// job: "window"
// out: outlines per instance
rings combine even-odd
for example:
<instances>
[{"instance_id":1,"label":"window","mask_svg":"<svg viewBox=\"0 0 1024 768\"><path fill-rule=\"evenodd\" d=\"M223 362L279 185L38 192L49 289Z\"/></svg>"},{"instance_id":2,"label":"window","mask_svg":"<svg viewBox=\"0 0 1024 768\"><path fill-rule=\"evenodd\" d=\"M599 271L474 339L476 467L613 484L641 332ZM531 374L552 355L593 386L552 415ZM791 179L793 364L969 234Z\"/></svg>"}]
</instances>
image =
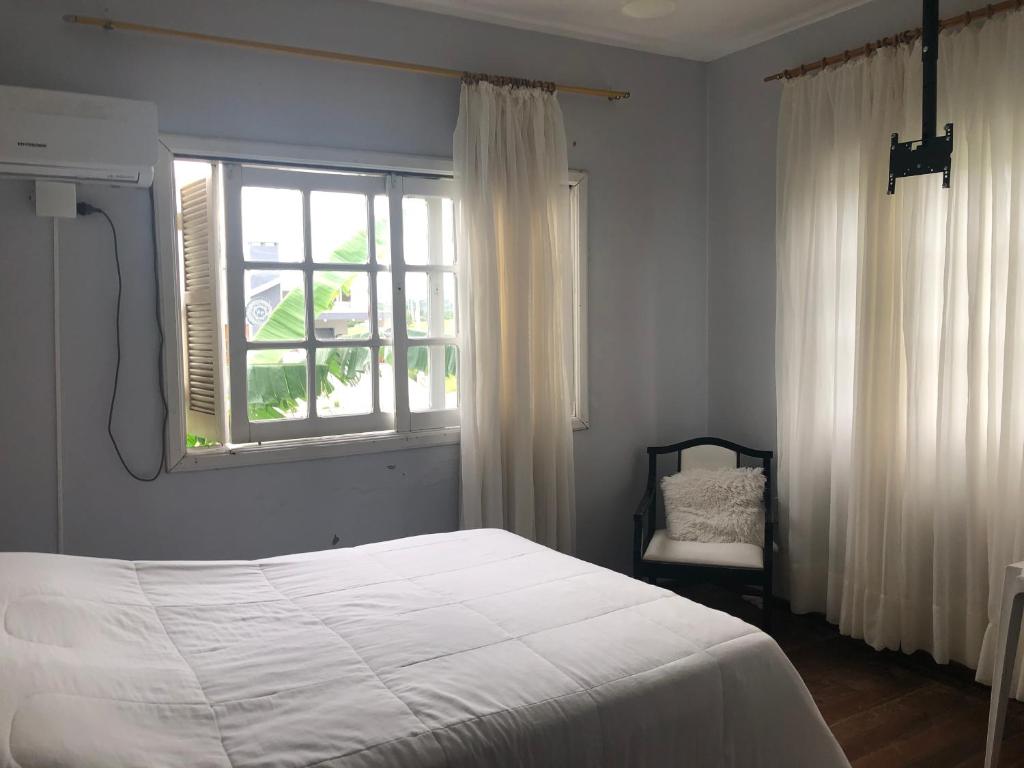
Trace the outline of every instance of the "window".
<instances>
[{"instance_id":1,"label":"window","mask_svg":"<svg viewBox=\"0 0 1024 768\"><path fill-rule=\"evenodd\" d=\"M185 147L163 158L157 180L158 222L161 205L173 210L174 252L164 259L165 312L178 332L168 354L168 391L173 417L168 436L170 462L183 468L237 464L239 455L261 461L396 447L393 443L425 444L456 441L460 382L460 291L452 179L445 176L291 164L227 151L221 158ZM582 241L585 223L580 182L572 190L576 308L573 317L576 360L571 373L576 420L585 421L585 352Z\"/></svg>"}]
</instances>

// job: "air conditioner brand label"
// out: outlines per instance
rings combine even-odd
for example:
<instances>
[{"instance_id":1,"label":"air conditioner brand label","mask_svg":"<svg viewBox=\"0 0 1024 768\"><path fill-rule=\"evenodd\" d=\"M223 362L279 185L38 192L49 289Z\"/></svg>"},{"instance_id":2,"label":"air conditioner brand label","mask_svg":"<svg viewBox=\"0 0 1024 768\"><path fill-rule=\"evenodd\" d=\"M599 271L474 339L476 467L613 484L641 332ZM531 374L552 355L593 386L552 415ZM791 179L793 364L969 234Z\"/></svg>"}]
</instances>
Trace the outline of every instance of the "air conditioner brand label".
<instances>
[{"instance_id":1,"label":"air conditioner brand label","mask_svg":"<svg viewBox=\"0 0 1024 768\"><path fill-rule=\"evenodd\" d=\"M23 147L43 148L47 148L48 144L44 143L25 141L18 141L16 145Z\"/></svg>"}]
</instances>

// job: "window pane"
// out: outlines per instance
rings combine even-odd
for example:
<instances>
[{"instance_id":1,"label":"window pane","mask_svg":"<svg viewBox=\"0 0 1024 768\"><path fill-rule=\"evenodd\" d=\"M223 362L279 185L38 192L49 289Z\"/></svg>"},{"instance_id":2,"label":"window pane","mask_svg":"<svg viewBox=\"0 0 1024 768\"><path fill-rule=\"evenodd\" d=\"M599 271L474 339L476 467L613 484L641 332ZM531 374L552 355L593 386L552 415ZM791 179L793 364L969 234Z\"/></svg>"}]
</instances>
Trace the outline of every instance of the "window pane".
<instances>
[{"instance_id":1,"label":"window pane","mask_svg":"<svg viewBox=\"0 0 1024 768\"><path fill-rule=\"evenodd\" d=\"M391 243L389 198L385 195L379 195L374 198L374 211L376 258L377 264L391 264Z\"/></svg>"},{"instance_id":2,"label":"window pane","mask_svg":"<svg viewBox=\"0 0 1024 768\"><path fill-rule=\"evenodd\" d=\"M390 339L393 335L393 311L392 278L390 272L377 272L377 311L378 333L383 338Z\"/></svg>"},{"instance_id":3,"label":"window pane","mask_svg":"<svg viewBox=\"0 0 1024 768\"><path fill-rule=\"evenodd\" d=\"M286 262L300 262L304 260L302 194L298 190L255 187L243 187L241 193L242 231L244 259L251 260Z\"/></svg>"},{"instance_id":4,"label":"window pane","mask_svg":"<svg viewBox=\"0 0 1024 768\"><path fill-rule=\"evenodd\" d=\"M250 350L247 354L248 419L253 422L273 420L306 418L308 411L306 351L301 349L276 349L272 350Z\"/></svg>"},{"instance_id":5,"label":"window pane","mask_svg":"<svg viewBox=\"0 0 1024 768\"><path fill-rule=\"evenodd\" d=\"M303 272L299 270L248 270L244 271L244 285L246 338L253 341L302 340L306 338L306 316Z\"/></svg>"},{"instance_id":6,"label":"window pane","mask_svg":"<svg viewBox=\"0 0 1024 768\"><path fill-rule=\"evenodd\" d=\"M414 197L408 196L403 198L403 242L405 263L412 265L453 265L455 256L454 209L451 199L434 196L424 197Z\"/></svg>"},{"instance_id":7,"label":"window pane","mask_svg":"<svg viewBox=\"0 0 1024 768\"><path fill-rule=\"evenodd\" d=\"M421 338L429 335L429 317L430 297L428 276L421 272L407 272L405 277L406 311L407 334L409 338Z\"/></svg>"},{"instance_id":8,"label":"window pane","mask_svg":"<svg viewBox=\"0 0 1024 768\"><path fill-rule=\"evenodd\" d=\"M456 243L454 213L454 206L453 201L449 198L442 198L441 202L442 208L442 264L451 265L455 263L456 251L455 245Z\"/></svg>"},{"instance_id":9,"label":"window pane","mask_svg":"<svg viewBox=\"0 0 1024 768\"><path fill-rule=\"evenodd\" d=\"M418 412L453 409L458 407L458 348L454 345L420 345L408 347L409 402L411 411Z\"/></svg>"},{"instance_id":10,"label":"window pane","mask_svg":"<svg viewBox=\"0 0 1024 768\"><path fill-rule=\"evenodd\" d=\"M403 226L403 250L405 264L428 264L428 221L427 204L425 198L405 197L402 202Z\"/></svg>"},{"instance_id":11,"label":"window pane","mask_svg":"<svg viewBox=\"0 0 1024 768\"><path fill-rule=\"evenodd\" d=\"M313 261L327 263L367 263L369 258L367 231L367 198L363 194L315 191L310 196L312 253Z\"/></svg>"},{"instance_id":12,"label":"window pane","mask_svg":"<svg viewBox=\"0 0 1024 768\"><path fill-rule=\"evenodd\" d=\"M373 398L370 349L366 347L346 347L342 348L318 349L316 354L317 414L322 417L328 417L371 413L373 409Z\"/></svg>"},{"instance_id":13,"label":"window pane","mask_svg":"<svg viewBox=\"0 0 1024 768\"><path fill-rule=\"evenodd\" d=\"M455 274L448 272L426 272L408 271L406 275L406 310L408 337L413 338L452 336L456 335L456 289Z\"/></svg>"},{"instance_id":14,"label":"window pane","mask_svg":"<svg viewBox=\"0 0 1024 768\"><path fill-rule=\"evenodd\" d=\"M395 413L395 382L393 358L393 346L382 346L379 350L379 388L380 408L383 413Z\"/></svg>"},{"instance_id":15,"label":"window pane","mask_svg":"<svg viewBox=\"0 0 1024 768\"><path fill-rule=\"evenodd\" d=\"M369 272L315 271L313 275L315 333L317 339L362 339L371 337L370 311Z\"/></svg>"},{"instance_id":16,"label":"window pane","mask_svg":"<svg viewBox=\"0 0 1024 768\"><path fill-rule=\"evenodd\" d=\"M457 331L456 277L454 273L446 272L441 275L442 289L441 305L442 313L441 326L442 336L455 336Z\"/></svg>"}]
</instances>

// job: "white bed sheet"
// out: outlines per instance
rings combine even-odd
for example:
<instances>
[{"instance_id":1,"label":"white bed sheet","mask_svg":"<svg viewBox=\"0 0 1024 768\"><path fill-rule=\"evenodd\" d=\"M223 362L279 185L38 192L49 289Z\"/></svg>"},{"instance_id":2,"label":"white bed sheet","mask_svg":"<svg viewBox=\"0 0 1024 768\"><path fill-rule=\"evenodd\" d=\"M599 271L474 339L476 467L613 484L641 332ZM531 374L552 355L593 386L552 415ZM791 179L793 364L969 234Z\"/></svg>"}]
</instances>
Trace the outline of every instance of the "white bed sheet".
<instances>
[{"instance_id":1,"label":"white bed sheet","mask_svg":"<svg viewBox=\"0 0 1024 768\"><path fill-rule=\"evenodd\" d=\"M544 548L504 531L479 530L416 537L372 545L254 561L135 562L23 553L0 553L0 765L21 768L164 766L196 768L410 766L760 766L824 768L848 765L801 680L772 639L745 623L646 584Z\"/></svg>"}]
</instances>

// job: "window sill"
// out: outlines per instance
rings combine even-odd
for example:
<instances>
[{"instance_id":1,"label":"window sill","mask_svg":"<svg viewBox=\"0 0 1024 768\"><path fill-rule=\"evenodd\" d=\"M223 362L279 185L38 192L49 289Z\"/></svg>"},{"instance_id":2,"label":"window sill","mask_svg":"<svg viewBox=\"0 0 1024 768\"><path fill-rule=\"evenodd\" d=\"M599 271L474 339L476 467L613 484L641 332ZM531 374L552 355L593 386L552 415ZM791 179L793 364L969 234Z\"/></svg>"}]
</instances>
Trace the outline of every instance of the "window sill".
<instances>
[{"instance_id":1,"label":"window sill","mask_svg":"<svg viewBox=\"0 0 1024 768\"><path fill-rule=\"evenodd\" d=\"M459 440L459 427L446 428L403 433L383 433L312 439L291 440L260 444L249 444L217 448L189 450L177 464L168 470L172 472L196 471L332 458L356 455L373 454L426 447L457 444Z\"/></svg>"},{"instance_id":2,"label":"window sill","mask_svg":"<svg viewBox=\"0 0 1024 768\"><path fill-rule=\"evenodd\" d=\"M401 433L384 433L282 441L260 444L247 444L220 448L190 449L177 464L169 468L169 472L200 471L248 466L364 455L437 446L459 444L460 429L456 427ZM589 429L589 423L577 418L572 419L573 432Z\"/></svg>"}]
</instances>

